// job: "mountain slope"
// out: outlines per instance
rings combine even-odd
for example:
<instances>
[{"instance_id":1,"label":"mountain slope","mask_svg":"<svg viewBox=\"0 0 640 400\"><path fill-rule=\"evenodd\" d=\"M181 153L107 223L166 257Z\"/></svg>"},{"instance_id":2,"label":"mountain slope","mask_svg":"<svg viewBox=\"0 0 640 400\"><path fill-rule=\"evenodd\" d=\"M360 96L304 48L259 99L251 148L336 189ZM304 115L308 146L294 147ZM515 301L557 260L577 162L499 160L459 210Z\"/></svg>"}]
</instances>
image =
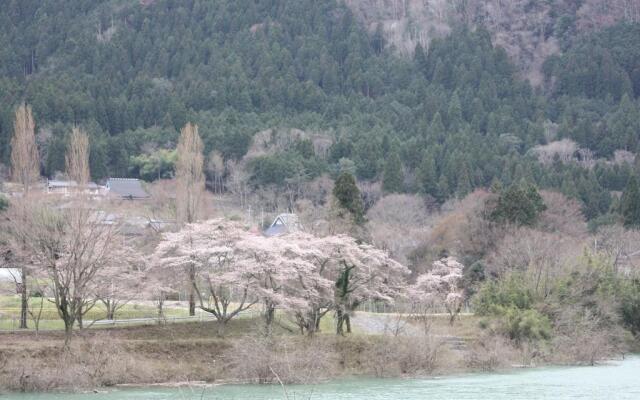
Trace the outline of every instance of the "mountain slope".
<instances>
[{"instance_id":1,"label":"mountain slope","mask_svg":"<svg viewBox=\"0 0 640 400\"><path fill-rule=\"evenodd\" d=\"M491 32L494 45L503 47L527 79L535 86L542 84L542 64L547 57L566 48L579 36L611 26L618 22L640 22L640 2L625 0L590 0L577 2L569 0L545 1L515 0L507 1L495 0L343 0L372 34L379 28L391 45L402 54L411 54L418 43L427 48L433 38L441 38L449 34L454 26L462 24L472 27L483 27Z\"/></svg>"},{"instance_id":2,"label":"mountain slope","mask_svg":"<svg viewBox=\"0 0 640 400\"><path fill-rule=\"evenodd\" d=\"M207 153L228 163L222 174L228 178L248 150L256 133L273 128L295 128L329 135L333 144L328 151L310 152L309 142L302 138L246 164L247 183L256 188L302 185L325 173L333 176L342 169L354 170L361 181L380 181L387 158L402 159L402 191L419 192L440 202L501 180L506 185L525 179L582 200L591 219L609 210L611 190L621 190L632 171L634 155L637 151L637 97L640 32L635 24L620 24L586 37L553 35L565 52L542 63L544 91L532 89L507 51L496 45L497 31L456 25L446 12L436 29L449 35L418 46L413 57L399 57L377 28L370 33L346 4L332 0L160 0L139 2L71 0L67 2L10 0L0 11L0 23L8 28L0 31L0 162L8 163L13 107L23 99L34 106L45 175L63 170L66 135L72 124L81 124L91 133L91 170L95 179L111 176L155 177L172 174L161 150L174 147L178 129L188 120L198 122ZM559 146L545 146L560 139L572 139L581 150L550 165L538 162L542 149L548 153ZM497 26L503 26L526 10L504 14ZM530 26L516 19L508 26ZM589 82L598 82L599 90L591 90ZM631 156L613 158L621 150ZM578 154L590 154L589 164ZM546 7L541 14L552 15Z\"/></svg>"}]
</instances>

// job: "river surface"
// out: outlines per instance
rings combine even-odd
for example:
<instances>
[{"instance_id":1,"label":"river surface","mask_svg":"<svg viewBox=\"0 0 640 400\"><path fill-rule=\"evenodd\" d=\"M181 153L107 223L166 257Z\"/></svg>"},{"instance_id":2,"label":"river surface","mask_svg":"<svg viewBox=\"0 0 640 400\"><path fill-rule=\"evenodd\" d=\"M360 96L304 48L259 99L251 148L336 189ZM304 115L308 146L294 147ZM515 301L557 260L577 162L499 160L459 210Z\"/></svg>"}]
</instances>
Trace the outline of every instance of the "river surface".
<instances>
[{"instance_id":1,"label":"river surface","mask_svg":"<svg viewBox=\"0 0 640 400\"><path fill-rule=\"evenodd\" d=\"M236 385L226 385L203 388L162 388L118 389L104 393L78 394L0 394L0 399L15 400L155 400L284 400L392 400L465 400L566 399L604 399L608 400L629 399L640 399L640 355L621 361L615 361L596 367L573 367L529 369L505 373L477 374L431 379L353 379L306 386L287 386L287 397L280 386Z\"/></svg>"}]
</instances>

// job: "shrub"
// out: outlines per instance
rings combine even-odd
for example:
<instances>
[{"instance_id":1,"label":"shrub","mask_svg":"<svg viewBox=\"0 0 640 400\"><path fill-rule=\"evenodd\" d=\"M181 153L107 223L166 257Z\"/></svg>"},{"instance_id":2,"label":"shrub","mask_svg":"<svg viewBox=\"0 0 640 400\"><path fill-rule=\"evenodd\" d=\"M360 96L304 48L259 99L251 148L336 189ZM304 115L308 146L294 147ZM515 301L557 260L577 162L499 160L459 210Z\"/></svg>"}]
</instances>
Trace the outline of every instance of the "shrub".
<instances>
[{"instance_id":1,"label":"shrub","mask_svg":"<svg viewBox=\"0 0 640 400\"><path fill-rule=\"evenodd\" d=\"M620 312L623 322L628 329L636 336L640 336L640 279L636 279L634 280L622 285L621 295Z\"/></svg>"},{"instance_id":2,"label":"shrub","mask_svg":"<svg viewBox=\"0 0 640 400\"><path fill-rule=\"evenodd\" d=\"M9 202L7 198L2 195L0 195L0 212L4 211L5 210L9 207Z\"/></svg>"},{"instance_id":3,"label":"shrub","mask_svg":"<svg viewBox=\"0 0 640 400\"><path fill-rule=\"evenodd\" d=\"M536 341L539 340L546 340L551 338L551 324L548 318L537 311L532 309L523 310L513 307L505 311L504 325L505 333L512 339L519 343L528 340Z\"/></svg>"},{"instance_id":4,"label":"shrub","mask_svg":"<svg viewBox=\"0 0 640 400\"><path fill-rule=\"evenodd\" d=\"M486 282L480 289L474 299L475 312L479 315L503 315L506 309L515 308L523 310L531 308L534 300L531 291L527 287L523 276L519 274L509 274L505 279L498 281L494 280Z\"/></svg>"}]
</instances>

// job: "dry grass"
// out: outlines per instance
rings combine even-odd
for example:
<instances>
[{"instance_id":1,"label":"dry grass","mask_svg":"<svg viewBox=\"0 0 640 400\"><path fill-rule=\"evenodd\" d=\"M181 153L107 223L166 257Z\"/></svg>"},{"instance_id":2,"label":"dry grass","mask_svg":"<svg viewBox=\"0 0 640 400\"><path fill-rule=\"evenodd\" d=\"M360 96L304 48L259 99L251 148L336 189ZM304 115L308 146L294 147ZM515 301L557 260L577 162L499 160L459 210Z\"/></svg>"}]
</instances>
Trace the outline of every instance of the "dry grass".
<instances>
[{"instance_id":1,"label":"dry grass","mask_svg":"<svg viewBox=\"0 0 640 400\"><path fill-rule=\"evenodd\" d=\"M33 332L9 333L0 335L0 389L18 391L77 390L128 383L141 384L196 381L219 382L247 381L273 384L279 380L288 383L305 383L345 376L381 376L426 375L446 372L463 368L462 356L453 352L436 337L417 338L354 334L348 337L340 337L331 333L319 334L312 338L298 335L281 326L276 326L272 338L261 336L261 319L241 319L230 322L223 337L218 336L216 322L195 323L88 330L75 334L70 353L62 350L63 332L45 332L36 337Z\"/></svg>"}]
</instances>

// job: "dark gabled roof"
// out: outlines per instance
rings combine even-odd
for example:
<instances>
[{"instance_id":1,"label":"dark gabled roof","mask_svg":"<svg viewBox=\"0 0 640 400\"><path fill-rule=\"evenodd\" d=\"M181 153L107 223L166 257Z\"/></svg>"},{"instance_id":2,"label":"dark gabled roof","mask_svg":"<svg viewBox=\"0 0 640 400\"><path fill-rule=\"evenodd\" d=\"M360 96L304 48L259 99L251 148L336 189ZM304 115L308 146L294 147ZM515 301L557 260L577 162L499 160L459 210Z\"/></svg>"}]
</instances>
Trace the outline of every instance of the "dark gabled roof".
<instances>
[{"instance_id":1,"label":"dark gabled roof","mask_svg":"<svg viewBox=\"0 0 640 400\"><path fill-rule=\"evenodd\" d=\"M300 226L297 214L279 214L269 228L264 231L264 235L268 237L279 236L292 232L300 230Z\"/></svg>"},{"instance_id":2,"label":"dark gabled roof","mask_svg":"<svg viewBox=\"0 0 640 400\"><path fill-rule=\"evenodd\" d=\"M150 197L148 193L144 189L140 180L136 179L118 178L110 178L107 182L107 187L110 193L126 199L141 199Z\"/></svg>"}]
</instances>

